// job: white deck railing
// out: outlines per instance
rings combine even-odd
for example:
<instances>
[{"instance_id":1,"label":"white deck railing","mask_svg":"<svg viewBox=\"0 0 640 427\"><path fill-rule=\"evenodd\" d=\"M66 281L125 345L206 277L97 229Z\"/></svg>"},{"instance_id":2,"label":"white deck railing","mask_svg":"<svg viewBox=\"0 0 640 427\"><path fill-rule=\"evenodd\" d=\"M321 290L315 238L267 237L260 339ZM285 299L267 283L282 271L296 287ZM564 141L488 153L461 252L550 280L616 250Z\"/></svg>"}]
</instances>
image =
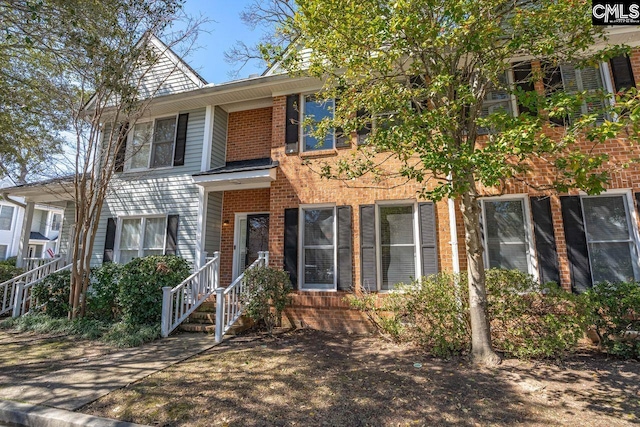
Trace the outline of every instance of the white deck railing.
<instances>
[{"instance_id":1,"label":"white deck railing","mask_svg":"<svg viewBox=\"0 0 640 427\"><path fill-rule=\"evenodd\" d=\"M7 287L12 287L13 300L12 305L12 317L18 317L31 311L37 303L31 300L31 293L34 285L39 283L52 273L65 270L70 269L71 264L64 266L64 258L58 257L34 269L20 275L6 282L0 284L0 293L7 294Z\"/></svg>"},{"instance_id":2,"label":"white deck railing","mask_svg":"<svg viewBox=\"0 0 640 427\"><path fill-rule=\"evenodd\" d=\"M163 298L161 324L161 333L163 337L166 337L177 327L209 297L219 288L219 275L220 259L219 252L215 252L213 258L208 258L206 264L174 288L168 287L163 287Z\"/></svg>"},{"instance_id":3,"label":"white deck railing","mask_svg":"<svg viewBox=\"0 0 640 427\"><path fill-rule=\"evenodd\" d=\"M221 342L224 335L233 325L243 313L244 309L242 302L242 295L245 289L245 283L244 276L247 271L253 268L268 266L269 258L269 253L266 251L262 252L258 252L259 256L257 260L250 265L246 270L227 287L216 289L216 313L215 336L216 342Z\"/></svg>"},{"instance_id":4,"label":"white deck railing","mask_svg":"<svg viewBox=\"0 0 640 427\"><path fill-rule=\"evenodd\" d=\"M59 257L59 254L54 258L23 258L22 267L24 271L29 271L37 268L49 263L55 259Z\"/></svg>"}]
</instances>

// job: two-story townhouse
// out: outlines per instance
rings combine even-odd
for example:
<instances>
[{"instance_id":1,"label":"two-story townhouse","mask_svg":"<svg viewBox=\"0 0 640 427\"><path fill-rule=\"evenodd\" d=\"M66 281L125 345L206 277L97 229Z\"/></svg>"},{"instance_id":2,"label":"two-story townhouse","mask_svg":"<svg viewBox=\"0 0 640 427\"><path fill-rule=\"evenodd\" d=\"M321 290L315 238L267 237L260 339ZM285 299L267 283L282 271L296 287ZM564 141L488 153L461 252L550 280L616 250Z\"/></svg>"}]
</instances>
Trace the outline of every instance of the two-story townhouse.
<instances>
[{"instance_id":1,"label":"two-story townhouse","mask_svg":"<svg viewBox=\"0 0 640 427\"><path fill-rule=\"evenodd\" d=\"M322 180L309 161L350 155L366 137L367 129L347 137L330 133L324 141L318 141L299 125L309 113L317 119L332 113L332 103L319 103L312 95L322 88L322 82L313 79L287 76L275 67L262 76L216 85L204 85L159 96L151 103L148 116L134 127L126 144L130 152L116 177L103 210L92 263L121 262L149 254L174 253L192 261L196 269L214 251L220 251L220 284L228 284L256 259L258 251L269 250L270 265L288 270L295 288L294 303L288 314L298 326L359 331L369 327L359 313L350 310L343 297L357 287L380 293L392 289L394 284L441 271L458 271L466 269L465 254L457 245L464 240L461 214L455 200L429 201L415 196L422 185L391 182L380 185L365 181L346 182ZM486 266L521 269L543 280L555 280L565 288L580 291L601 280L640 279L637 200L640 204L640 167L632 162L628 169L615 169L608 191L598 196L549 194L512 182L503 196L482 198ZM613 37L634 47L630 57L619 57L591 69L578 70L565 63L527 89L543 93L546 87L561 87L565 90L605 89L612 93L640 81L640 31L625 29ZM59 181L9 189L8 194L25 196L29 203L54 199ZM626 140L614 139L597 148L611 154L611 165L628 163L634 155ZM486 108L507 108L517 115L519 107L508 94L497 92L489 94ZM60 250L65 251L73 219L73 201L67 201ZM517 65L504 76L515 82L518 74L540 66L520 58ZM548 179L543 165L536 165L541 185ZM561 135L563 123L548 127L550 134Z\"/></svg>"}]
</instances>

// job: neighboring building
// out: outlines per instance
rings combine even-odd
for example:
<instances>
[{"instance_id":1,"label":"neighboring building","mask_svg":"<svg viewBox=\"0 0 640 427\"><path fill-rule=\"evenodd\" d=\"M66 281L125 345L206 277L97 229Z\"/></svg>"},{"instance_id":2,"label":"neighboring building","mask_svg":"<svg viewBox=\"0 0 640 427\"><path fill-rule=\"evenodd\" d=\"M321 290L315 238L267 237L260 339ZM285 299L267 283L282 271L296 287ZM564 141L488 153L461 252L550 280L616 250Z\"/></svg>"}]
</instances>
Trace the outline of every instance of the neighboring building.
<instances>
[{"instance_id":1,"label":"neighboring building","mask_svg":"<svg viewBox=\"0 0 640 427\"><path fill-rule=\"evenodd\" d=\"M53 206L39 204L34 206L34 218L30 230L28 246L24 257L31 258L53 258L59 251L60 233L63 215L63 209ZM0 199L0 260L17 256L22 232L25 209L21 206L25 203L24 197L11 199L18 203L13 203L8 200ZM7 179L0 181L0 189L7 186Z\"/></svg>"},{"instance_id":2,"label":"neighboring building","mask_svg":"<svg viewBox=\"0 0 640 427\"><path fill-rule=\"evenodd\" d=\"M359 313L349 310L343 298L357 285L374 292L391 290L395 283L442 271L466 269L465 251L458 251L458 242L464 242L462 220L456 201L433 202L415 197L422 185L414 184L385 188L355 188L338 181L323 180L304 163L308 159L348 157L365 134L337 140L332 134L320 147L315 139L303 133L298 124L309 110L318 118L331 112L331 105L316 103L311 95L322 87L320 81L302 77L290 77L274 69L263 76L211 86L186 67L181 67L182 88L152 101L152 117L140 121L130 133L125 164L113 180L113 190L104 204L92 260L95 265L107 261L123 262L150 254L175 253L200 266L208 253L221 252L221 283L230 284L257 256L258 251L269 250L270 265L288 270L296 290L289 314L300 324L323 329L362 330L368 326ZM636 164L614 173L609 190L598 196L544 194L518 184L510 184L507 195L482 199L486 267L518 268L544 280L558 281L565 289L584 290L597 281L640 279L638 217L635 201L640 202L640 167ZM623 28L616 37L635 47L630 58L620 57L598 68L580 70L564 65L547 77L567 88L616 90L640 81L640 31ZM25 197L28 203L62 203L65 209L59 250L65 254L73 221L73 202L51 182L11 188L9 194ZM613 164L627 163L631 158L625 140L611 140L597 149L609 152ZM510 108L516 115L519 107L508 95L496 93L486 107ZM543 184L546 178L541 166L539 180ZM544 90L541 82L530 90Z\"/></svg>"}]
</instances>

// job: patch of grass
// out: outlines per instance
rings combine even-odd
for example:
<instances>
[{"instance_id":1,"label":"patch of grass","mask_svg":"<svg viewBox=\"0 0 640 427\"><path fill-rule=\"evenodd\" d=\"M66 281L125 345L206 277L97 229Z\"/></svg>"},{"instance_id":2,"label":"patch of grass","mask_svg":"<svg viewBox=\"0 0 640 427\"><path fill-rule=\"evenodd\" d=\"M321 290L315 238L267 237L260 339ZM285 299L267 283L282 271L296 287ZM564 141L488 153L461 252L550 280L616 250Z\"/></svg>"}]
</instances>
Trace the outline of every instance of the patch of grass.
<instances>
[{"instance_id":1,"label":"patch of grass","mask_svg":"<svg viewBox=\"0 0 640 427\"><path fill-rule=\"evenodd\" d=\"M154 340L160 337L160 327L156 325L132 325L121 322L111 323L93 319L79 319L71 321L63 318L56 318L41 314L25 315L15 319L6 319L0 323L0 329L9 329L19 332L33 332L43 334L64 334L73 335L83 339L98 340L117 347L135 347Z\"/></svg>"}]
</instances>

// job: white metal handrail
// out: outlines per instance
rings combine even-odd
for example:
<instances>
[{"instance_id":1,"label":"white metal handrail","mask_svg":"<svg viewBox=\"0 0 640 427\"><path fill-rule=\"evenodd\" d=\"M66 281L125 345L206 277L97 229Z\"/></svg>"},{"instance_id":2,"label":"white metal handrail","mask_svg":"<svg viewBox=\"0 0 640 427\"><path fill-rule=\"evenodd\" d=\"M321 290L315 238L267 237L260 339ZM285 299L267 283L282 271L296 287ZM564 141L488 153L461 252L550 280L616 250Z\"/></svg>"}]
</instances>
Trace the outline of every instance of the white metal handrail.
<instances>
[{"instance_id":1,"label":"white metal handrail","mask_svg":"<svg viewBox=\"0 0 640 427\"><path fill-rule=\"evenodd\" d=\"M36 304L32 304L32 300L31 295L33 287L44 280L48 276L53 273L70 269L71 263L63 267L64 259L60 257L52 261L13 279L14 280L18 279L15 283L15 293L12 316L15 318L28 313L33 309Z\"/></svg>"},{"instance_id":2,"label":"white metal handrail","mask_svg":"<svg viewBox=\"0 0 640 427\"><path fill-rule=\"evenodd\" d=\"M59 272L71 269L72 264L69 264L53 271L48 274L28 283L23 283L21 282L17 283L15 301L13 311L13 318L18 317L30 313L35 308L43 306L46 302L40 305L38 301L33 301L32 292L34 286L45 280L48 275Z\"/></svg>"},{"instance_id":3,"label":"white metal handrail","mask_svg":"<svg viewBox=\"0 0 640 427\"><path fill-rule=\"evenodd\" d=\"M244 277L247 270L258 267L267 267L269 262L269 253L266 251L258 253L258 259L251 264L246 270L227 287L216 289L216 313L215 336L216 342L221 342L224 335L233 325L243 313L244 309L241 298L245 289L245 282Z\"/></svg>"},{"instance_id":4,"label":"white metal handrail","mask_svg":"<svg viewBox=\"0 0 640 427\"><path fill-rule=\"evenodd\" d=\"M161 324L161 333L163 337L166 337L176 328L208 298L219 288L219 275L220 259L219 252L215 252L213 257L208 259L206 264L174 288L168 287L163 287L163 298Z\"/></svg>"}]
</instances>

